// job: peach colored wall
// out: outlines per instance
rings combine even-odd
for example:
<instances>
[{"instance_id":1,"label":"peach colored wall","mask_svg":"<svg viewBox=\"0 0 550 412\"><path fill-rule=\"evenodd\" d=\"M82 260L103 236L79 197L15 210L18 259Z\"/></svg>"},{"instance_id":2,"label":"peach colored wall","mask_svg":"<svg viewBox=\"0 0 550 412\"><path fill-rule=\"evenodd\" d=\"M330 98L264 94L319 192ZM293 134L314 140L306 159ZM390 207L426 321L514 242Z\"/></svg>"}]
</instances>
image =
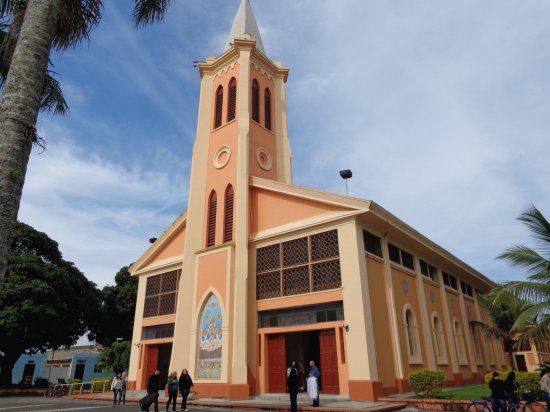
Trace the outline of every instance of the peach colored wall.
<instances>
[{"instance_id":1,"label":"peach colored wall","mask_svg":"<svg viewBox=\"0 0 550 412\"><path fill-rule=\"evenodd\" d=\"M237 169L236 171L237 159L237 118L229 122L226 121L227 115L228 84L234 76L237 82L237 94L239 89L238 85L239 79L239 65L237 62L234 66L222 72L214 78L214 99L212 103L212 108L211 123L213 128L214 123L215 109L215 92L220 84L224 87L224 101L222 113L222 126L212 131L209 137L207 172L203 231L203 243L206 247L208 211L208 201L212 190L216 190L217 200L216 225L216 245L223 243L224 212L225 192L229 183L233 186L234 193L236 193ZM229 146L231 152L229 160L225 167L218 169L214 167L213 160L217 150L223 146ZM237 105L239 99L237 95ZM234 227L236 223L234 218Z\"/></svg>"},{"instance_id":2,"label":"peach colored wall","mask_svg":"<svg viewBox=\"0 0 550 412\"><path fill-rule=\"evenodd\" d=\"M299 295L280 298L256 301L257 311L261 311L286 308L312 305L343 300L342 291L340 290L333 290L331 291L326 291L310 294Z\"/></svg>"},{"instance_id":3,"label":"peach colored wall","mask_svg":"<svg viewBox=\"0 0 550 412\"><path fill-rule=\"evenodd\" d=\"M170 240L161 248L155 254L147 263L148 266L152 263L160 261L164 259L176 256L183 254L184 250L185 237L186 229L185 231L186 226L182 224L182 227L176 231L176 233L172 235Z\"/></svg>"},{"instance_id":4,"label":"peach colored wall","mask_svg":"<svg viewBox=\"0 0 550 412\"><path fill-rule=\"evenodd\" d=\"M388 349L389 344L388 340L391 336L390 321L388 310L383 262L373 257L366 256L367 273L371 303L373 323L376 351L376 359L378 367L378 377L381 381L384 387L393 387L395 383L394 358L393 351Z\"/></svg>"},{"instance_id":5,"label":"peach colored wall","mask_svg":"<svg viewBox=\"0 0 550 412\"><path fill-rule=\"evenodd\" d=\"M218 292L222 300L219 304L224 307L227 300L227 274L228 270L227 265L227 249L219 252L200 256L197 263L197 283L195 300L199 306L203 303L201 299L210 287L215 288ZM197 312L199 309L197 306Z\"/></svg>"},{"instance_id":6,"label":"peach colored wall","mask_svg":"<svg viewBox=\"0 0 550 412\"><path fill-rule=\"evenodd\" d=\"M464 379L470 379L472 376L471 363L475 361L470 358L467 348L466 340L468 337L469 331L464 329L463 315L460 306L458 293L447 289L446 292L446 297L448 304L450 320L451 320L451 328L453 336L449 338L454 339L455 330L453 320L455 318L457 319L462 331L466 353L467 365L461 364L459 358L459 347L455 349L457 353L457 358L459 361L459 371Z\"/></svg>"},{"instance_id":7,"label":"peach colored wall","mask_svg":"<svg viewBox=\"0 0 550 412\"><path fill-rule=\"evenodd\" d=\"M451 348L446 331L446 325L444 315L443 307L440 296L440 285L434 283L429 280L423 279L424 288L428 313L430 332L432 337L433 345L435 345L435 339L433 329L432 313L436 313L440 322L445 346L445 350L447 361L446 365L438 362L438 358L435 347L427 349L433 351L435 355L435 360L437 365L437 369L445 371L445 380L449 381L453 379L453 374L451 364Z\"/></svg>"},{"instance_id":8,"label":"peach colored wall","mask_svg":"<svg viewBox=\"0 0 550 412\"><path fill-rule=\"evenodd\" d=\"M400 349L403 361L403 372L406 377L409 372L426 367L426 352L421 321L419 304L418 303L418 292L415 277L396 267L392 266L391 270L394 294L396 316L397 318L397 326L400 337ZM408 342L405 329L405 324L403 311L404 307L407 303L411 306L418 326L418 336L423 364L409 364L409 355ZM408 291L406 294L403 289L403 282L406 282L408 286Z\"/></svg>"},{"instance_id":9,"label":"peach colored wall","mask_svg":"<svg viewBox=\"0 0 550 412\"><path fill-rule=\"evenodd\" d=\"M255 188L251 188L250 196L251 206L251 213L250 228L252 234L261 231L279 226L284 224L333 211L341 210L341 208L334 206L296 197L292 198L285 194L277 193Z\"/></svg>"}]
</instances>

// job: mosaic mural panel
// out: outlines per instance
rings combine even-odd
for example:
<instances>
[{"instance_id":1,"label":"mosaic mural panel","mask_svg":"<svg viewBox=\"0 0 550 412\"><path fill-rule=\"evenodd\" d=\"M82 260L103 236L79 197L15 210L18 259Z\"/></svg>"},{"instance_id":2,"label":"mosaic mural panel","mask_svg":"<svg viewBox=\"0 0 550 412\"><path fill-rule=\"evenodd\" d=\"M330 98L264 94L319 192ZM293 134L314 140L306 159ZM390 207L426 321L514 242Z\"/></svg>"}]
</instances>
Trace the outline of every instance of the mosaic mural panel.
<instances>
[{"instance_id":1,"label":"mosaic mural panel","mask_svg":"<svg viewBox=\"0 0 550 412\"><path fill-rule=\"evenodd\" d=\"M215 380L221 378L222 337L222 317L221 308L216 295L211 295L207 302L203 311L200 323L200 334L198 368L198 377L201 379L210 379Z\"/></svg>"}]
</instances>

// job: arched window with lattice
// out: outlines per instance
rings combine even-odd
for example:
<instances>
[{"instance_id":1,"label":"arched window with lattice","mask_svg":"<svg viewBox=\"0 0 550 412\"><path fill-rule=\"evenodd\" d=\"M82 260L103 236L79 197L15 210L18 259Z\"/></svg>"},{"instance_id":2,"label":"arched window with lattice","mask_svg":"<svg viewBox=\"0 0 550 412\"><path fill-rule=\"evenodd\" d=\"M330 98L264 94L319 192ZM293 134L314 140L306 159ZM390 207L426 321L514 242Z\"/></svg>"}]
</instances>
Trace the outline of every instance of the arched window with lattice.
<instances>
[{"instance_id":1,"label":"arched window with lattice","mask_svg":"<svg viewBox=\"0 0 550 412\"><path fill-rule=\"evenodd\" d=\"M216 192L212 191L209 197L208 206L208 212L207 235L207 247L214 246L215 244L216 219L217 203L217 199Z\"/></svg>"},{"instance_id":2,"label":"arched window with lattice","mask_svg":"<svg viewBox=\"0 0 550 412\"><path fill-rule=\"evenodd\" d=\"M258 82L255 78L252 82L252 87L251 106L252 120L259 123L259 86Z\"/></svg>"},{"instance_id":3,"label":"arched window with lattice","mask_svg":"<svg viewBox=\"0 0 550 412\"><path fill-rule=\"evenodd\" d=\"M264 93L264 114L265 128L269 130L273 129L272 128L271 115L271 94L268 88L265 88Z\"/></svg>"},{"instance_id":4,"label":"arched window with lattice","mask_svg":"<svg viewBox=\"0 0 550 412\"><path fill-rule=\"evenodd\" d=\"M228 90L227 114L227 122L234 120L236 116L236 111L237 83L235 78L232 78L229 83Z\"/></svg>"},{"instance_id":5,"label":"arched window with lattice","mask_svg":"<svg viewBox=\"0 0 550 412\"><path fill-rule=\"evenodd\" d=\"M222 119L223 97L223 87L220 85L216 91L215 110L214 128L219 128L222 124Z\"/></svg>"},{"instance_id":6,"label":"arched window with lattice","mask_svg":"<svg viewBox=\"0 0 550 412\"><path fill-rule=\"evenodd\" d=\"M225 194L224 223L224 242L228 242L233 240L233 227L234 205L234 192L233 187L230 183L227 187Z\"/></svg>"}]
</instances>

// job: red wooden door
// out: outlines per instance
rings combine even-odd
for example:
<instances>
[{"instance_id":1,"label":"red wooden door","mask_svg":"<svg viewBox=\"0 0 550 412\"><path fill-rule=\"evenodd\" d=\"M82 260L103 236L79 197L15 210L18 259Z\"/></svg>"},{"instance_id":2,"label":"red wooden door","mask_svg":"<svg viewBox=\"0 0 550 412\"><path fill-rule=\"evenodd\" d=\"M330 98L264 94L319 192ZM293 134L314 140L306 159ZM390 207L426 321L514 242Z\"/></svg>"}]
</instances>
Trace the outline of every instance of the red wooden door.
<instances>
[{"instance_id":1,"label":"red wooden door","mask_svg":"<svg viewBox=\"0 0 550 412\"><path fill-rule=\"evenodd\" d=\"M159 347L158 345L149 345L148 347L146 364L145 383L145 387L147 386L149 378L157 369L158 365L158 361Z\"/></svg>"},{"instance_id":2,"label":"red wooden door","mask_svg":"<svg viewBox=\"0 0 550 412\"><path fill-rule=\"evenodd\" d=\"M326 394L339 394L339 387L338 364L335 330L327 330L325 331L320 331L319 335L320 349L320 366L321 378L322 392Z\"/></svg>"},{"instance_id":3,"label":"red wooden door","mask_svg":"<svg viewBox=\"0 0 550 412\"><path fill-rule=\"evenodd\" d=\"M274 335L268 335L268 368L269 390L270 393L282 393L286 392L286 342L284 334L276 334Z\"/></svg>"}]
</instances>

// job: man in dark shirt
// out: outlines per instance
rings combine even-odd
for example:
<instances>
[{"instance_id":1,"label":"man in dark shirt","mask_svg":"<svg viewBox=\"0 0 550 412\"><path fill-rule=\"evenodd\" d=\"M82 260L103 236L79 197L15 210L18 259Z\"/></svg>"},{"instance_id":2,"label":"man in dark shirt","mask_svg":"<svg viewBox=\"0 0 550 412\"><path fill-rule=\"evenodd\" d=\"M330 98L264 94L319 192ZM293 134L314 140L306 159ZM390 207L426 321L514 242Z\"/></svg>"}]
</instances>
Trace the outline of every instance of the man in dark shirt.
<instances>
[{"instance_id":1,"label":"man in dark shirt","mask_svg":"<svg viewBox=\"0 0 550 412\"><path fill-rule=\"evenodd\" d=\"M157 370L150 376L148 383L147 388L148 395L153 394L158 394L160 387L160 372L161 371ZM155 412L159 412L158 405L158 396L157 396L154 401L155 407Z\"/></svg>"},{"instance_id":2,"label":"man in dark shirt","mask_svg":"<svg viewBox=\"0 0 550 412\"><path fill-rule=\"evenodd\" d=\"M491 396L493 407L493 412L506 412L506 386L505 382L501 380L498 372L494 372L492 380L488 383L491 390Z\"/></svg>"},{"instance_id":3,"label":"man in dark shirt","mask_svg":"<svg viewBox=\"0 0 550 412\"><path fill-rule=\"evenodd\" d=\"M299 385L299 377L298 372L295 361L291 361L290 366L287 371L287 387L290 396L291 412L297 412L297 397Z\"/></svg>"}]
</instances>

